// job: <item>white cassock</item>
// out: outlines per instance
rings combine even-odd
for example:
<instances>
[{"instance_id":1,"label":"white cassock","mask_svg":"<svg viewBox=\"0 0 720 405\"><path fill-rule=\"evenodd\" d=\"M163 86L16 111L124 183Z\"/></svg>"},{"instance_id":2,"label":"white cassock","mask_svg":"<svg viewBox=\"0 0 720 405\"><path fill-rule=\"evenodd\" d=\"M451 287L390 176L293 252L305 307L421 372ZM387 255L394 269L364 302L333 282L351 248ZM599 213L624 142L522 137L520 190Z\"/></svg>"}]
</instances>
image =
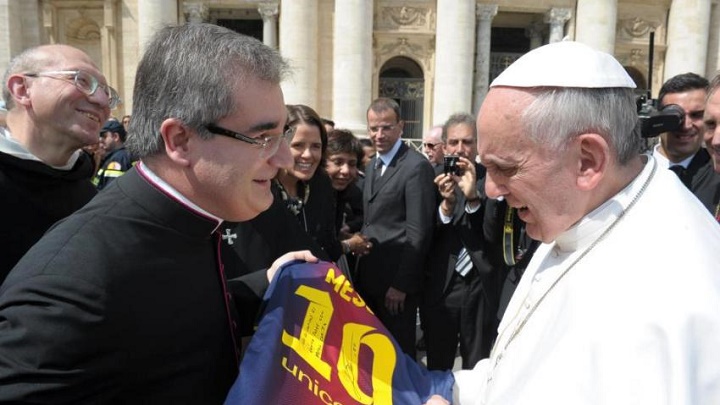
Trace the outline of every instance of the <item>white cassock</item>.
<instances>
[{"instance_id":1,"label":"white cassock","mask_svg":"<svg viewBox=\"0 0 720 405\"><path fill-rule=\"evenodd\" d=\"M499 336L490 358L483 360L472 370L457 371L454 404L639 404L720 404L720 227L704 207L669 170L658 168L653 173L654 159L650 158L641 174L622 191L558 237L555 242L541 245L532 259L508 306L499 328Z\"/></svg>"}]
</instances>

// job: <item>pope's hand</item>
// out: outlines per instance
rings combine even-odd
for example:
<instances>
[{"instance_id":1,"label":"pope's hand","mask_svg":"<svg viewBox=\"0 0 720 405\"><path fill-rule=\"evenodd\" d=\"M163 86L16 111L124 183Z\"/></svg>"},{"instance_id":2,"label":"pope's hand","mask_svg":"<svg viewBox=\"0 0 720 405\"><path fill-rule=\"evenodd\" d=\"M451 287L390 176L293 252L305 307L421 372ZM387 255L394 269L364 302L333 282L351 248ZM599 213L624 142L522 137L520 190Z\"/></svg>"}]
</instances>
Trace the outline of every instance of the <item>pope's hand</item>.
<instances>
[{"instance_id":1,"label":"pope's hand","mask_svg":"<svg viewBox=\"0 0 720 405\"><path fill-rule=\"evenodd\" d=\"M434 395L423 405L450 405L450 402L446 400L442 397L438 395Z\"/></svg>"}]
</instances>

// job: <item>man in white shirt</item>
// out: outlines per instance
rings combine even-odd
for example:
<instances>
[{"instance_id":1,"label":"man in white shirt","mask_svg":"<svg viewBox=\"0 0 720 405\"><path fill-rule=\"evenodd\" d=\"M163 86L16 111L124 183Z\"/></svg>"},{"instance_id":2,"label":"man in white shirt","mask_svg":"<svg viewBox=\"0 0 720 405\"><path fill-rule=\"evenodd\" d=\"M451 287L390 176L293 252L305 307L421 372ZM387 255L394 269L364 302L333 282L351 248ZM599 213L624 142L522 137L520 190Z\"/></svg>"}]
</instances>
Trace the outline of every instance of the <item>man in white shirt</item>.
<instances>
[{"instance_id":1,"label":"man in white shirt","mask_svg":"<svg viewBox=\"0 0 720 405\"><path fill-rule=\"evenodd\" d=\"M720 350L717 343L720 332L720 280L716 255L720 248L720 227L673 173L662 169L652 157L639 154L641 138L634 130L637 119L631 78L613 57L576 42L560 42L534 49L513 64L494 81L478 115L479 153L487 169L486 192L489 198L503 197L526 223L528 235L543 242L535 253L512 298L498 330L498 338L489 358L479 362L473 370L456 372L455 404L655 404L720 403Z\"/></svg>"}]
</instances>

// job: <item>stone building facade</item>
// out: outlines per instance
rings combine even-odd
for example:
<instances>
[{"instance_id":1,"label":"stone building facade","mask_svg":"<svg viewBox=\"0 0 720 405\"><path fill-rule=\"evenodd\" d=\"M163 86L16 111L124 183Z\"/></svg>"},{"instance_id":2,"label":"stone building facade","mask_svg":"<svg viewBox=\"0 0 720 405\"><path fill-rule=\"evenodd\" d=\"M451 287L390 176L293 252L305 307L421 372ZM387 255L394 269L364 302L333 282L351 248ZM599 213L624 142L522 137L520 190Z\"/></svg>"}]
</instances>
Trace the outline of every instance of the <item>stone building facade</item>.
<instances>
[{"instance_id":1,"label":"stone building facade","mask_svg":"<svg viewBox=\"0 0 720 405\"><path fill-rule=\"evenodd\" d=\"M540 45L568 38L580 41L617 56L645 92L650 78L653 96L667 77L690 71L710 77L719 69L720 6L717 0L268 0L0 0L0 68L4 69L10 59L24 49L38 44L67 43L89 52L124 100L115 115L131 113L135 70L145 42L162 24L201 21L222 25L256 37L279 50L290 61L295 73L283 85L286 102L312 105L322 116L334 119L338 125L364 134L366 107L373 98L382 95L399 99L407 122L404 137L419 138L424 130L459 111L475 112L485 96L490 81L520 55ZM649 66L651 36L654 41L652 70Z\"/></svg>"}]
</instances>

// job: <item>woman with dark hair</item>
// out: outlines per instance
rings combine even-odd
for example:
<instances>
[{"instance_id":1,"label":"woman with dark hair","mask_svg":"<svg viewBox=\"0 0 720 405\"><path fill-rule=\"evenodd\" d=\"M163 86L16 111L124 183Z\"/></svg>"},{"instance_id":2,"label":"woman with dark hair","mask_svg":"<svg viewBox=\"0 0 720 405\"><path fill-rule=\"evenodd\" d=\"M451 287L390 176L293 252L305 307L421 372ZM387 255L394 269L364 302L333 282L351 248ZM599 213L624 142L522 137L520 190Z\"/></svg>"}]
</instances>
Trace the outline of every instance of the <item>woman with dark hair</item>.
<instances>
[{"instance_id":1,"label":"woman with dark hair","mask_svg":"<svg viewBox=\"0 0 720 405\"><path fill-rule=\"evenodd\" d=\"M281 169L271 183L274 200L270 208L250 221L222 230L228 237L227 242L236 254L224 254L223 259L230 278L268 268L276 257L290 251L309 249L318 258L337 262L342 259L344 250L338 238L339 229L336 225L337 204L335 191L328 176L323 169L325 164L323 156L328 146L328 137L321 120L315 111L304 105L287 105L288 119L285 129L293 160L292 167ZM339 266L346 272L348 267L339 262Z\"/></svg>"},{"instance_id":2,"label":"woman with dark hair","mask_svg":"<svg viewBox=\"0 0 720 405\"><path fill-rule=\"evenodd\" d=\"M343 253L342 247L338 239L338 230L335 224L336 200L330 180L323 170L324 164L324 156L328 143L328 137L321 118L312 108L304 105L287 105L288 119L285 130L293 135L287 135L292 156L294 161L292 167L280 171L274 180L272 189L276 199L280 199L294 215L303 229L311 236L333 261L337 261Z\"/></svg>"}]
</instances>

